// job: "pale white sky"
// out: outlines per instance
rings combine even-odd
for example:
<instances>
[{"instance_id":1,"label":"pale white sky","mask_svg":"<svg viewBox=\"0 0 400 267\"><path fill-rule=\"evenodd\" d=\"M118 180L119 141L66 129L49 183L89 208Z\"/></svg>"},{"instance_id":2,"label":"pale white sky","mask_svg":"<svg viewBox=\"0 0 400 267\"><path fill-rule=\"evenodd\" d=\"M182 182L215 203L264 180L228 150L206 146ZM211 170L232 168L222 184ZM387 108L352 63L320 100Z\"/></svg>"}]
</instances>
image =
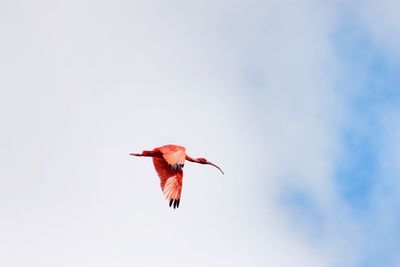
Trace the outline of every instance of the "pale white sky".
<instances>
[{"instance_id":1,"label":"pale white sky","mask_svg":"<svg viewBox=\"0 0 400 267\"><path fill-rule=\"evenodd\" d=\"M0 1L0 122L0 161L0 266L234 266L358 266L366 251L364 233L334 185L334 161L343 155L340 133L346 119L346 93L337 89L337 80L344 72L332 39L343 1L330 1L326 5L313 0L300 2L258 1L207 1L203 2L161 1ZM204 157L221 166L225 175L208 166L186 163L182 199L179 210L170 210L160 191L158 178L149 159L131 158L129 153L153 148L168 143L184 145L191 156ZM281 201L292 188L312 195L312 207L324 220L311 223ZM381 28L368 26L377 43L389 44L383 29L400 29L388 21ZM366 25L372 24L371 5L366 10L350 6ZM355 248L348 250L349 241ZM388 0L385 8L392 7Z\"/></svg>"}]
</instances>

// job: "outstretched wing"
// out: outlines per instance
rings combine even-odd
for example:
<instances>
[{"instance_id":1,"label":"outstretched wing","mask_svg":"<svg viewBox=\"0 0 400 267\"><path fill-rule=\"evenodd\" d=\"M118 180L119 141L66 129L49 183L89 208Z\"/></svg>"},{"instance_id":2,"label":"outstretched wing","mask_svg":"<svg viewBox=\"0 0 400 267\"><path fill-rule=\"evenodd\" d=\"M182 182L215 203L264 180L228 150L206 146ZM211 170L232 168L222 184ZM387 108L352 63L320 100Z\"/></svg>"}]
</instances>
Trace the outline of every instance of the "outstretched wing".
<instances>
[{"instance_id":1,"label":"outstretched wing","mask_svg":"<svg viewBox=\"0 0 400 267\"><path fill-rule=\"evenodd\" d=\"M161 188L165 197L169 203L170 208L173 204L174 209L179 207L181 195L182 186L183 172L181 168L177 169L173 169L164 158L159 158L153 157L153 163L157 173L160 178L160 182Z\"/></svg>"},{"instance_id":2,"label":"outstretched wing","mask_svg":"<svg viewBox=\"0 0 400 267\"><path fill-rule=\"evenodd\" d=\"M184 147L173 145L166 145L157 149L162 153L164 160L175 169L180 169L184 164L186 155Z\"/></svg>"}]
</instances>

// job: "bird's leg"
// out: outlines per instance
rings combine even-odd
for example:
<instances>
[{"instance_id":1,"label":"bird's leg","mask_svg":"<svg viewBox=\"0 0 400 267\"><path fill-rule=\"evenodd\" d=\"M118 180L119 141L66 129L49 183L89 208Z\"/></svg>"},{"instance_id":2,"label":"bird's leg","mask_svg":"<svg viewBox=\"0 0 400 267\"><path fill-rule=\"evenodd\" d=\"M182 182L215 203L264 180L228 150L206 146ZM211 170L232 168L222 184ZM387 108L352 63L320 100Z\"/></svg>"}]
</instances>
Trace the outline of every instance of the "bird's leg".
<instances>
[{"instance_id":1,"label":"bird's leg","mask_svg":"<svg viewBox=\"0 0 400 267\"><path fill-rule=\"evenodd\" d=\"M160 153L157 151L145 151L147 150L143 151L142 153L132 153L129 155L136 156L152 157L158 157Z\"/></svg>"}]
</instances>

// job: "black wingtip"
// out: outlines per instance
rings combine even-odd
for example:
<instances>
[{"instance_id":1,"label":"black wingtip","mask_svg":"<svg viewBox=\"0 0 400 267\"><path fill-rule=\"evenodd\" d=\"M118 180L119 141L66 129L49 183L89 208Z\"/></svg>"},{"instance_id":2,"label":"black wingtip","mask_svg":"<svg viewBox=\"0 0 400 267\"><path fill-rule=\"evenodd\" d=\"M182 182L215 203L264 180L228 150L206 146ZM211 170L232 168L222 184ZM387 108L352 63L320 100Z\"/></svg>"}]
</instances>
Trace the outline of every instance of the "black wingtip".
<instances>
[{"instance_id":1,"label":"black wingtip","mask_svg":"<svg viewBox=\"0 0 400 267\"><path fill-rule=\"evenodd\" d=\"M181 199L171 199L169 203L169 207L173 207L174 209L179 208L180 200Z\"/></svg>"}]
</instances>

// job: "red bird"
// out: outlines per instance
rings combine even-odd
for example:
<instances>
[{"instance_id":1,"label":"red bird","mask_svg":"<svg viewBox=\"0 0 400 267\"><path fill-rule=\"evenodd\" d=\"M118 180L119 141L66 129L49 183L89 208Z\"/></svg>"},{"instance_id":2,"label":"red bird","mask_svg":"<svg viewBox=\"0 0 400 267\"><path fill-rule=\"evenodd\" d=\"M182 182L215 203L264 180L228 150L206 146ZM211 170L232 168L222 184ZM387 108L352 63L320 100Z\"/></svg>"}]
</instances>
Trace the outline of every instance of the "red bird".
<instances>
[{"instance_id":1,"label":"red bird","mask_svg":"<svg viewBox=\"0 0 400 267\"><path fill-rule=\"evenodd\" d=\"M156 148L151 151L143 151L141 154L137 153L131 153L132 156L137 156L152 157L154 166L159 177L160 178L161 188L165 197L169 203L170 208L173 204L174 209L179 207L180 200L181 196L183 173L182 169L186 160L197 163L211 165L219 169L224 174L222 170L216 165L203 158L192 158L186 154L186 150L184 147L176 145L166 145L161 147Z\"/></svg>"}]
</instances>

